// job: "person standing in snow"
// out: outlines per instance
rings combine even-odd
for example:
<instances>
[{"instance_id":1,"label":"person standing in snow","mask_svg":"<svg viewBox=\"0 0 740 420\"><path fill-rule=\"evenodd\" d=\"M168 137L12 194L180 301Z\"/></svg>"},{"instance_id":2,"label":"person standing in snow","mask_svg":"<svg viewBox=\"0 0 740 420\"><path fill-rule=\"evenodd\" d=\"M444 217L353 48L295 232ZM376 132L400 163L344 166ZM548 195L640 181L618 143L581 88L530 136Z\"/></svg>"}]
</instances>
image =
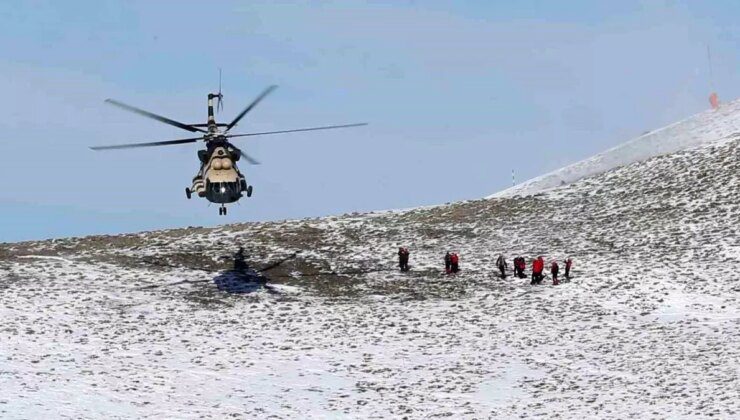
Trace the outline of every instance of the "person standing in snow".
<instances>
[{"instance_id":1,"label":"person standing in snow","mask_svg":"<svg viewBox=\"0 0 740 420\"><path fill-rule=\"evenodd\" d=\"M408 271L408 267L409 257L410 254L407 248L401 247L400 247L398 252L399 262L399 266L401 271Z\"/></svg>"},{"instance_id":2,"label":"person standing in snow","mask_svg":"<svg viewBox=\"0 0 740 420\"><path fill-rule=\"evenodd\" d=\"M459 257L457 253L452 253L450 258L451 264L451 269L452 273L456 273L459 272Z\"/></svg>"},{"instance_id":3,"label":"person standing in snow","mask_svg":"<svg viewBox=\"0 0 740 420\"><path fill-rule=\"evenodd\" d=\"M500 277L503 279L507 278L506 277L506 269L508 268L508 264L505 259L505 258L501 253L498 258L496 263L498 268L500 272Z\"/></svg>"},{"instance_id":4,"label":"person standing in snow","mask_svg":"<svg viewBox=\"0 0 740 420\"><path fill-rule=\"evenodd\" d=\"M569 257L568 257L565 262L565 277L566 279L570 279L570 272L572 265L572 259Z\"/></svg>"},{"instance_id":5,"label":"person standing in snow","mask_svg":"<svg viewBox=\"0 0 740 420\"><path fill-rule=\"evenodd\" d=\"M553 260L551 264L551 272L553 279L553 285L557 285L559 284L558 277L557 278L559 271L559 266L556 260Z\"/></svg>"},{"instance_id":6,"label":"person standing in snow","mask_svg":"<svg viewBox=\"0 0 740 420\"><path fill-rule=\"evenodd\" d=\"M525 271L526 265L525 258L520 256L520 257L516 258L519 260L515 262L515 268L518 272L517 276L520 278L525 278L524 269Z\"/></svg>"},{"instance_id":7,"label":"person standing in snow","mask_svg":"<svg viewBox=\"0 0 740 420\"><path fill-rule=\"evenodd\" d=\"M540 284L543 278L542 273L544 269L544 261L542 256L541 256L534 260L533 259L532 268L532 276L531 285Z\"/></svg>"},{"instance_id":8,"label":"person standing in snow","mask_svg":"<svg viewBox=\"0 0 740 420\"><path fill-rule=\"evenodd\" d=\"M244 254L244 248L240 246L237 252L233 257L234 261L233 269L236 271L244 271L248 269L248 265L246 262L246 258Z\"/></svg>"},{"instance_id":9,"label":"person standing in snow","mask_svg":"<svg viewBox=\"0 0 740 420\"><path fill-rule=\"evenodd\" d=\"M452 265L451 260L452 260L450 252L448 251L445 256L444 258L445 264L445 271L448 275L449 274L451 273Z\"/></svg>"}]
</instances>

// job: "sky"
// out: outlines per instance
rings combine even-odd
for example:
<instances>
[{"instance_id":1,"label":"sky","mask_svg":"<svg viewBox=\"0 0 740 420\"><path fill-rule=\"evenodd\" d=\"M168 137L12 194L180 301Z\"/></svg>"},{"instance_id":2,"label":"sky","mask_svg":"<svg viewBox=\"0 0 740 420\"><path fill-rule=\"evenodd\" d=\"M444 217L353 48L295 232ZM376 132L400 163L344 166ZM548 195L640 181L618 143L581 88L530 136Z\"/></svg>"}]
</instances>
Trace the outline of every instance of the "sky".
<instances>
[{"instance_id":1,"label":"sky","mask_svg":"<svg viewBox=\"0 0 740 420\"><path fill-rule=\"evenodd\" d=\"M419 206L480 198L510 186L512 169L518 182L546 173L706 109L713 88L725 102L740 96L737 47L740 36L740 3L733 1L517 1L342 1L331 2L33 1L0 4L0 133L0 180L0 242L254 221L267 221ZM88 146L191 137L191 133L107 106L104 99L114 98L189 124L206 121L206 94L218 90L218 68L223 69L224 109L216 118L228 122L268 85L280 86L231 131L252 132L368 121L368 127L241 139L237 145L263 163L257 166L240 164L255 195L232 206L225 218L204 200L186 200L185 191L198 169L197 144L96 153ZM707 46L711 48L712 72L707 59Z\"/></svg>"}]
</instances>

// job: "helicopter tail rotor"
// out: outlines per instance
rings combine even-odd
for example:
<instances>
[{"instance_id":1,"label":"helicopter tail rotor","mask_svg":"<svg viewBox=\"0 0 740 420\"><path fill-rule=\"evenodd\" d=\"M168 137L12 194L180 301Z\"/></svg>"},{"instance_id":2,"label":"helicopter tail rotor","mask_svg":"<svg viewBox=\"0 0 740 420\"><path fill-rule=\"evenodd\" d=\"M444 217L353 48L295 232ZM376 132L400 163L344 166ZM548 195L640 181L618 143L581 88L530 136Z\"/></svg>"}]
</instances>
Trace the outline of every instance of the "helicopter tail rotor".
<instances>
[{"instance_id":1,"label":"helicopter tail rotor","mask_svg":"<svg viewBox=\"0 0 740 420\"><path fill-rule=\"evenodd\" d=\"M222 83L222 70L223 69L219 68L219 88L217 96L217 105L216 103L217 112L221 112L223 109L223 104Z\"/></svg>"}]
</instances>

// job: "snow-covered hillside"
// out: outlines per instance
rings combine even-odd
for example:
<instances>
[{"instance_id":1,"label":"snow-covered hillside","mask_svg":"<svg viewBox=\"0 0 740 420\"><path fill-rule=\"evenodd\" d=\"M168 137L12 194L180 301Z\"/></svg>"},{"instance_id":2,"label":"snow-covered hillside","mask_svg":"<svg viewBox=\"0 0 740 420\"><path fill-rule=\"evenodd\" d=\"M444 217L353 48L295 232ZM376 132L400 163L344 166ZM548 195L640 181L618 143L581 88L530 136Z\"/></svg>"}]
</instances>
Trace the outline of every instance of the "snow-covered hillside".
<instances>
[{"instance_id":1,"label":"snow-covered hillside","mask_svg":"<svg viewBox=\"0 0 740 420\"><path fill-rule=\"evenodd\" d=\"M699 146L719 140L740 131L740 99L722 105L718 110L707 110L684 120L658 130L648 132L632 140L589 158L544 175L532 179L497 193L488 198L512 197L518 195L529 195L571 183L589 176L600 174L612 169L651 158Z\"/></svg>"},{"instance_id":2,"label":"snow-covered hillside","mask_svg":"<svg viewBox=\"0 0 740 420\"><path fill-rule=\"evenodd\" d=\"M481 200L417 210L272 223L249 224L0 245L0 418L420 418L441 417L464 418L740 418L740 200L740 136L730 136L689 150L644 160L532 196ZM493 265L498 254L575 259L574 279L560 285L530 286L528 280L496 278ZM254 268L270 279L267 288L235 279L219 257L232 251L242 243ZM447 249L460 252L462 272L453 278L441 274L443 256ZM412 271L396 272L393 255L400 245L410 247Z\"/></svg>"}]
</instances>

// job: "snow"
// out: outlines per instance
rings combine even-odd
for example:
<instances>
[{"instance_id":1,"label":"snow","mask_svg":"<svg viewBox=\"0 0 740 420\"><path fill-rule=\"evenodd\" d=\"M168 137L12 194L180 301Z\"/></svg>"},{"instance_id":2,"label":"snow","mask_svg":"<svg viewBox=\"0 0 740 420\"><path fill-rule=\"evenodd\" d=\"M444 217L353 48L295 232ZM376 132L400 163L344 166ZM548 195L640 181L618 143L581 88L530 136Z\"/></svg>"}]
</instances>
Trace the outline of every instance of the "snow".
<instances>
[{"instance_id":1,"label":"snow","mask_svg":"<svg viewBox=\"0 0 740 420\"><path fill-rule=\"evenodd\" d=\"M707 110L691 117L663 128L648 132L634 139L592 157L527 181L492 195L488 198L500 198L521 195L530 195L575 182L581 179L606 172L613 169L633 163L643 161L656 156L664 155L725 139L731 134L740 133L740 99L722 105L718 110Z\"/></svg>"},{"instance_id":2,"label":"snow","mask_svg":"<svg viewBox=\"0 0 740 420\"><path fill-rule=\"evenodd\" d=\"M519 418L739 418L740 412L740 286L734 271L740 264L740 136L731 136L610 170L534 196L478 200L438 207L374 214L129 234L0 245L0 418ZM498 254L552 258L574 257L574 278L559 285L530 286L526 279L499 279L493 272ZM219 257L230 254L241 243L255 272L270 278L266 287L251 280L240 282ZM442 258L447 249L460 252L462 273L454 277L442 274ZM394 264L398 245L411 250L411 272L399 273ZM706 124L721 126L716 113ZM688 124L684 129L701 133L701 128Z\"/></svg>"}]
</instances>

